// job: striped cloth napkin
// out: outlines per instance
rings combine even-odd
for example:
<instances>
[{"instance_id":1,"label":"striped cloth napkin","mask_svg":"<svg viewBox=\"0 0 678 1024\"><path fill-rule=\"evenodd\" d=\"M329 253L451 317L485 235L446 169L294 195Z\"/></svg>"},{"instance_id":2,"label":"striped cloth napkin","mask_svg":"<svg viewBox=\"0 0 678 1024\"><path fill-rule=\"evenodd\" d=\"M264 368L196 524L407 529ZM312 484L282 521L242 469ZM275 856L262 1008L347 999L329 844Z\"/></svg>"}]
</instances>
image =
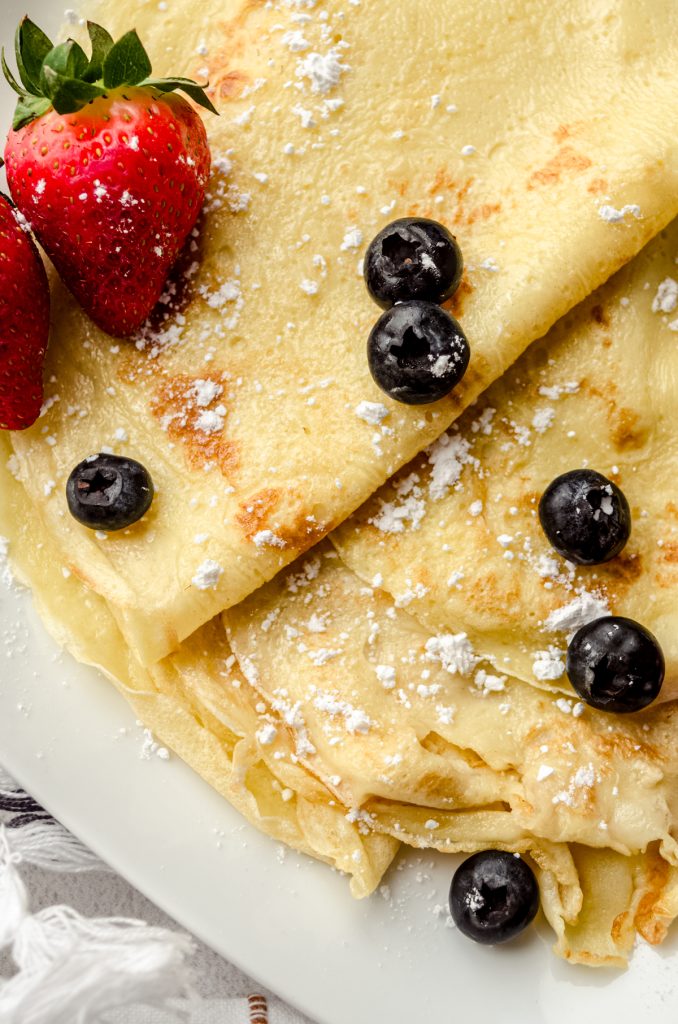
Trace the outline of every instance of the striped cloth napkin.
<instances>
[{"instance_id":1,"label":"striped cloth napkin","mask_svg":"<svg viewBox=\"0 0 678 1024\"><path fill-rule=\"evenodd\" d=\"M312 1024L273 996L256 992L233 998L206 998L201 995L201 977L191 967L197 953L214 961L229 972L230 987L247 991L248 979L187 935L166 926L160 911L147 903L150 914L163 920L163 927L130 917L88 917L65 903L34 908L33 892L44 872L59 872L63 886L73 898L76 875L86 890L76 898L80 907L89 903L99 911L102 901L102 871L118 884L111 887L112 894L128 887L111 870L39 806L0 767L0 1024L89 1024ZM145 902L130 887L131 903Z\"/></svg>"}]
</instances>

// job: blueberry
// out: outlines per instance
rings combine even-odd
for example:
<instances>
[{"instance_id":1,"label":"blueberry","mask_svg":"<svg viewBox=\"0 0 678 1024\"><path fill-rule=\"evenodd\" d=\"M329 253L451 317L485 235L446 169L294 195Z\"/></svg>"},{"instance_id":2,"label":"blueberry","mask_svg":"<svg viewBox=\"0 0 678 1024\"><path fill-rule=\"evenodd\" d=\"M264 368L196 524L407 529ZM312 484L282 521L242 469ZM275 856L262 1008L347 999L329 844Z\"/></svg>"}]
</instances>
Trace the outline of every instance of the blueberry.
<instances>
[{"instance_id":1,"label":"blueberry","mask_svg":"<svg viewBox=\"0 0 678 1024\"><path fill-rule=\"evenodd\" d=\"M383 314L372 329L368 341L368 359L370 371L377 385L392 398L403 403L414 405L432 403L446 396L462 378L467 368L470 356L468 343L459 325L449 314L433 303L418 301L412 301L398 304Z\"/></svg>"},{"instance_id":2,"label":"blueberry","mask_svg":"<svg viewBox=\"0 0 678 1024\"><path fill-rule=\"evenodd\" d=\"M551 544L559 554L570 561L583 565L592 565L605 562L616 556L628 541L631 531L631 512L625 496L617 486L600 473L589 469L578 469L560 475L548 486L539 503L539 516L542 528Z\"/></svg>"},{"instance_id":3,"label":"blueberry","mask_svg":"<svg viewBox=\"0 0 678 1024\"><path fill-rule=\"evenodd\" d=\"M107 454L98 454L83 461L72 471L67 482L66 493L69 510L76 520L89 528L107 531L115 531L129 526L140 519L150 507L155 492L150 475L143 465L133 459Z\"/></svg>"},{"instance_id":4,"label":"blueberry","mask_svg":"<svg viewBox=\"0 0 678 1024\"><path fill-rule=\"evenodd\" d=\"M372 298L386 310L398 302L415 299L441 303L451 296L458 287L463 268L463 258L456 240L444 226L435 221L424 218L401 218L384 227L372 241L365 256L364 267L365 282Z\"/></svg>"},{"instance_id":5,"label":"blueberry","mask_svg":"<svg viewBox=\"0 0 678 1024\"><path fill-rule=\"evenodd\" d=\"M485 944L497 944L513 938L531 923L539 909L539 891L534 873L526 862L511 852L488 850L474 854L463 862L455 872L451 885L449 901L451 915L456 925L463 934L477 942Z\"/></svg>"},{"instance_id":6,"label":"blueberry","mask_svg":"<svg viewBox=\"0 0 678 1024\"><path fill-rule=\"evenodd\" d=\"M641 710L654 701L660 691L664 676L665 665L663 653L655 637L644 627L632 619L618 616L606 616L597 619L580 628L575 634L568 647L566 663L567 674L575 690L586 703L602 711L628 713Z\"/></svg>"}]
</instances>

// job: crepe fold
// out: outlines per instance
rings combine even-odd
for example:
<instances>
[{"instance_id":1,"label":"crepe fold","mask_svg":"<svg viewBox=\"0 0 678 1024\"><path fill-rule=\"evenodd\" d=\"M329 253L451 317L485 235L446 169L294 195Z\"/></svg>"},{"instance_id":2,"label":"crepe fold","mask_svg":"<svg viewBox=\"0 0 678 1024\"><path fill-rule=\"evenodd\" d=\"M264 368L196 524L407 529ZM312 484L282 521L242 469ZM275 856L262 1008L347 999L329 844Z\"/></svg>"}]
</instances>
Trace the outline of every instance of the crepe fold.
<instances>
[{"instance_id":1,"label":"crepe fold","mask_svg":"<svg viewBox=\"0 0 678 1024\"><path fill-rule=\"evenodd\" d=\"M640 621L658 637L666 657L666 676L659 700L674 700L678 695L678 510L675 493L678 386L678 220L674 222L633 261L530 348L434 446L411 463L332 536L341 556L364 581L380 574L385 589L430 629L465 634L475 653L492 659L495 667L538 686L574 695L564 670L567 639L583 623L608 612ZM632 511L632 536L621 554L605 564L583 568L563 560L550 546L536 516L539 497L558 474L582 467L594 468L616 483L626 495Z\"/></svg>"},{"instance_id":2,"label":"crepe fold","mask_svg":"<svg viewBox=\"0 0 678 1024\"><path fill-rule=\"evenodd\" d=\"M588 0L478 3L466 0L348 5L338 0L303 5L232 0L175 1L168 10L125 2L105 6L105 22L115 35L135 24L153 57L155 70L208 78L221 118L207 116L214 171L203 219L156 315L135 343L115 341L98 332L56 283L45 412L34 428L12 437L16 470L62 563L105 600L126 643L142 664L154 664L223 609L239 602L349 515L387 478L439 435L531 342L628 260L678 212L678 10L672 0L607 0L592 13ZM366 243L387 221L411 213L434 217L453 229L465 254L466 274L451 306L469 336L473 357L466 378L450 397L424 410L393 403L376 388L368 372L364 345L378 311L367 295L358 267ZM150 470L157 492L150 514L122 534L96 535L70 519L65 502L65 482L74 465L100 449L138 458ZM382 404L376 424L365 410L365 402Z\"/></svg>"},{"instance_id":3,"label":"crepe fold","mask_svg":"<svg viewBox=\"0 0 678 1024\"><path fill-rule=\"evenodd\" d=\"M60 565L59 555L19 485L4 468L7 451L6 438L0 435L2 462L0 496L0 529L10 544L13 569L18 580L30 587L39 613L54 638L80 661L95 666L112 681L143 723L234 806L245 818L269 836L350 874L352 894L361 897L374 890L397 850L398 841L376 834L363 835L355 824L348 821L316 774L294 760L292 744L280 758L256 738L262 724L256 708L260 700L239 669L218 618L196 631L175 653L150 668L142 666L126 644L105 601ZM276 749L285 750L284 740Z\"/></svg>"},{"instance_id":4,"label":"crepe fold","mask_svg":"<svg viewBox=\"0 0 678 1024\"><path fill-rule=\"evenodd\" d=\"M556 952L575 963L624 966L638 932L652 942L661 941L678 910L674 837L677 709L670 705L610 728L608 717L590 711L576 718L562 707L562 699L479 667L472 678L440 660L437 640L381 589L366 587L326 542L224 617L208 623L159 664L144 668L127 648L105 602L60 568L56 553L20 486L4 470L0 522L9 537L15 571L34 591L39 611L56 638L81 660L94 664L110 676L144 723L263 832L350 875L353 894L364 897L376 888L401 844L452 853L495 847L520 852L531 859L539 880L543 911L556 933Z\"/></svg>"}]
</instances>

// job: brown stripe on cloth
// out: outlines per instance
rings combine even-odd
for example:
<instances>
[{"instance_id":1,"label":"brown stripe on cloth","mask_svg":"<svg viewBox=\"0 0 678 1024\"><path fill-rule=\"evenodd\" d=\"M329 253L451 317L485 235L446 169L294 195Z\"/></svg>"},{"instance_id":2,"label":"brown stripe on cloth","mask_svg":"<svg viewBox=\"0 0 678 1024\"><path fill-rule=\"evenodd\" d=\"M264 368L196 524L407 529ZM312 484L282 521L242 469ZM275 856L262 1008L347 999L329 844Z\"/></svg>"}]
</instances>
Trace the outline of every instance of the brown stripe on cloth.
<instances>
[{"instance_id":1,"label":"brown stripe on cloth","mask_svg":"<svg viewBox=\"0 0 678 1024\"><path fill-rule=\"evenodd\" d=\"M248 997L250 1019L249 1020L250 1024L268 1024L268 1010L266 998L262 995L254 994Z\"/></svg>"}]
</instances>

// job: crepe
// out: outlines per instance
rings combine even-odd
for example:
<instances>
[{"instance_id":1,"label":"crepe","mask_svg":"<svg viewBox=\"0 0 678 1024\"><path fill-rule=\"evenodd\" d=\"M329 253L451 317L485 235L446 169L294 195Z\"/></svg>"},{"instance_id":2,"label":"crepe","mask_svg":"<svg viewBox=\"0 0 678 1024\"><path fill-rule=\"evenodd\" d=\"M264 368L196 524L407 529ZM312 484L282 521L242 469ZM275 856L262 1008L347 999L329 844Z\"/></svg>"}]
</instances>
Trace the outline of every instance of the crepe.
<instances>
[{"instance_id":1,"label":"crepe","mask_svg":"<svg viewBox=\"0 0 678 1024\"><path fill-rule=\"evenodd\" d=\"M38 612L55 639L79 660L95 666L110 678L143 722L161 742L170 747L254 825L278 841L351 874L351 890L358 898L373 890L395 854L398 842L380 835L363 835L334 804L331 795L312 773L289 760L273 759L255 738L260 719L255 709L260 700L239 671L219 620L207 624L183 644L178 652L149 669L143 667L129 650L105 601L90 591L61 564L58 553L21 489L4 467L7 454L6 435L1 435L0 531L9 543L13 570L20 581L31 587Z\"/></svg>"},{"instance_id":2,"label":"crepe","mask_svg":"<svg viewBox=\"0 0 678 1024\"><path fill-rule=\"evenodd\" d=\"M678 704L667 704L645 715L614 717L588 709L573 714L571 704L506 675L498 676L490 663L479 661L470 676L444 635L433 635L380 588L364 586L329 547L320 547L307 559L225 614L229 639L246 677L267 703L293 710L298 754L368 829L392 835L413 846L458 853L493 847L528 852L541 869L542 901L548 877L557 879L562 905L557 913L547 898L544 907L559 936L557 951L573 961L592 964L621 963L629 953L636 930L653 942L660 940L677 911L678 845L674 836L678 806Z\"/></svg>"},{"instance_id":3,"label":"crepe","mask_svg":"<svg viewBox=\"0 0 678 1024\"><path fill-rule=\"evenodd\" d=\"M101 16L115 35L135 24L154 61L155 71L205 76L222 117L206 117L214 168L203 222L161 306L135 345L103 336L55 282L45 412L35 428L12 437L16 471L64 564L106 601L127 644L143 664L155 663L221 610L241 600L345 518L394 472L430 442L539 335L628 259L678 212L678 10L671 0L571 4L408 0L406 4L227 0L141 5L129 1L103 7ZM464 253L467 271L452 305L472 344L470 369L453 395L424 411L385 399L368 374L365 345L377 312L360 277L359 262L368 240L389 220L412 213L435 217L455 231ZM92 533L69 517L64 482L77 462L101 449L137 458L148 468L157 489L152 509L142 522L116 536ZM372 405L379 402L387 414L375 425Z\"/></svg>"},{"instance_id":4,"label":"crepe","mask_svg":"<svg viewBox=\"0 0 678 1024\"><path fill-rule=\"evenodd\" d=\"M529 855L538 876L543 910L556 933L556 952L577 964L624 966L638 932L652 942L660 942L678 909L678 873L674 867L676 843L668 832L674 809L666 803L675 781L675 756L665 758L658 749L673 751L673 718L666 709L653 718L650 735L639 725L609 738L595 721L574 720L557 709L552 698L512 680L503 694L484 692L437 668L427 680L431 695L416 694L414 715L376 676L373 663L383 645L392 659L413 648L420 660L427 633L382 593L365 588L326 545L279 579L229 617L232 638L247 677L239 669L219 617L204 627L161 663L145 669L127 649L106 603L66 572L22 490L2 468L0 496L0 528L8 534L13 567L33 591L41 615L54 636L81 660L96 665L110 677L159 741L169 745L263 833L349 873L354 896L365 896L376 888L401 843L451 852L497 847ZM574 778L589 755L605 778L602 784L587 777L549 818L528 804L536 788L536 760L545 758L542 740L549 739L554 770ZM353 712L386 713L383 722L349 732L346 708L313 710L330 666L323 657L312 659L289 630L306 630L311 615L317 617L310 632L313 643L344 644L351 629L350 658L331 659L332 701L353 701ZM612 777L618 780L618 803L610 815L610 849L596 819L607 811ZM537 701L540 717L539 735L516 736L505 723L516 721L522 731ZM454 700L455 710L446 724L439 721L441 702ZM571 753L562 748L572 739L582 744L575 771ZM401 743L409 768L395 757Z\"/></svg>"},{"instance_id":5,"label":"crepe","mask_svg":"<svg viewBox=\"0 0 678 1024\"><path fill-rule=\"evenodd\" d=\"M564 664L568 637L581 624L609 611L641 622L658 637L666 658L666 676L659 700L678 697L678 510L675 496L678 383L678 222L674 222L633 261L530 349L429 452L416 459L332 536L343 558L366 581L379 573L384 587L428 628L464 634L477 655L492 656L495 667L539 686L572 695ZM619 484L632 508L632 537L620 555L604 565L584 567L565 562L550 546L536 516L538 500L549 483L560 473L587 465Z\"/></svg>"}]
</instances>

